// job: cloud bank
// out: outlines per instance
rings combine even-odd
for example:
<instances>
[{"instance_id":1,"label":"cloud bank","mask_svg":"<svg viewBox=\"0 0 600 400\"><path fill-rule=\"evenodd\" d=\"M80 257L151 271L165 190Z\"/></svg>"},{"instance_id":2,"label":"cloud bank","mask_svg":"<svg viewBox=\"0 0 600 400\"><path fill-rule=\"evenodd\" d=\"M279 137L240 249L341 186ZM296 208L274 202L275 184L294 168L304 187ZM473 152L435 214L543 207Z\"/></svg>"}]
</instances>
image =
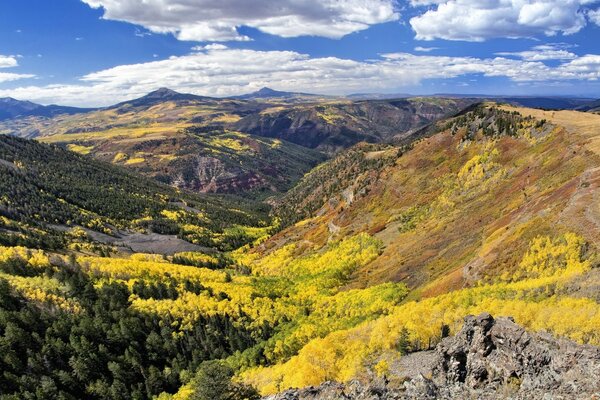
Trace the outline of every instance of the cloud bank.
<instances>
[{"instance_id":1,"label":"cloud bank","mask_svg":"<svg viewBox=\"0 0 600 400\"><path fill-rule=\"evenodd\" d=\"M339 38L350 33L365 29L372 25L399 19L394 0L251 0L144 0L81 0L93 8L100 8L104 10L103 18L128 22L143 26L155 33L173 33L179 40L209 41L250 40L238 32L239 26L249 26L270 34L286 37L309 35L333 38Z\"/></svg>"},{"instance_id":2,"label":"cloud bank","mask_svg":"<svg viewBox=\"0 0 600 400\"><path fill-rule=\"evenodd\" d=\"M416 40L432 40L436 39L474 41L482 41L493 38L532 38L540 35L553 36L560 34L567 35L579 32L588 22L588 12L592 22L598 23L598 12L591 11L589 7L599 2L596 0L412 0L411 5L418 8L427 7L432 7L420 15L410 19L410 23L416 34Z\"/></svg>"},{"instance_id":3,"label":"cloud bank","mask_svg":"<svg viewBox=\"0 0 600 400\"><path fill-rule=\"evenodd\" d=\"M331 57L312 58L307 55L289 51L265 51L230 49L223 46L210 46L206 49L186 55L139 64L124 65L92 73L82 77L79 84L36 86L25 86L8 90L0 90L0 96L8 95L43 103L57 103L84 106L103 106L143 95L159 87L167 87L180 91L212 96L228 96L253 91L265 86L270 86L280 90L305 91L326 94L347 94L359 91L381 91L418 85L426 79L449 79L477 73L487 77L505 77L515 82L556 82L576 80L594 81L600 79L600 55L588 55L562 60L558 66L551 67L529 55L514 58L500 57L490 58L454 57L401 53L383 54L379 60L360 61Z\"/></svg>"}]
</instances>

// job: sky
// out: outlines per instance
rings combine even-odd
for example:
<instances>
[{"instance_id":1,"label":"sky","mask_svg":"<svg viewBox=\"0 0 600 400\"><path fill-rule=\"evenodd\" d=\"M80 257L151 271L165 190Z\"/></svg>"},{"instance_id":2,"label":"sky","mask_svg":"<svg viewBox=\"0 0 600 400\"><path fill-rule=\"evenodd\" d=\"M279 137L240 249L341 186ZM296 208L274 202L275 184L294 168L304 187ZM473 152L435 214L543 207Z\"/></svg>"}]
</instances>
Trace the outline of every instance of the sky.
<instances>
[{"instance_id":1,"label":"sky","mask_svg":"<svg viewBox=\"0 0 600 400\"><path fill-rule=\"evenodd\" d=\"M78 0L0 0L0 97L9 97L41 103L80 106L105 106L140 96L161 87L194 94L222 97L252 92L266 86L279 90L335 95L362 93L422 94L559 95L600 98L600 0Z\"/></svg>"}]
</instances>

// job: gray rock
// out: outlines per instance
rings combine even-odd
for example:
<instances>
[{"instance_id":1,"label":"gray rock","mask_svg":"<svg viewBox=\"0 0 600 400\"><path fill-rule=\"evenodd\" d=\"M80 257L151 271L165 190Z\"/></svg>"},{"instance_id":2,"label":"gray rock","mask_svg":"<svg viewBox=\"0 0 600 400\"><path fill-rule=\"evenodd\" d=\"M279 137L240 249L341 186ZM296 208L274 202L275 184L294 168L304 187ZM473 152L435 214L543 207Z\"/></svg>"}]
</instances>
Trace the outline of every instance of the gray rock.
<instances>
[{"instance_id":1,"label":"gray rock","mask_svg":"<svg viewBox=\"0 0 600 400\"><path fill-rule=\"evenodd\" d=\"M467 316L462 330L456 336L443 339L436 349L432 362L430 353L422 353L432 365L430 374L421 374L408 380L400 387L391 387L388 380L365 383L354 381L344 384L327 382L317 387L291 390L266 398L270 400L323 400L346 399L358 400L459 399L542 399L546 400L573 399L600 399L600 348L587 345L580 345L566 339L557 339L546 333L529 334L510 318L495 318L485 313L478 316ZM418 358L420 353L413 353L411 357Z\"/></svg>"}]
</instances>

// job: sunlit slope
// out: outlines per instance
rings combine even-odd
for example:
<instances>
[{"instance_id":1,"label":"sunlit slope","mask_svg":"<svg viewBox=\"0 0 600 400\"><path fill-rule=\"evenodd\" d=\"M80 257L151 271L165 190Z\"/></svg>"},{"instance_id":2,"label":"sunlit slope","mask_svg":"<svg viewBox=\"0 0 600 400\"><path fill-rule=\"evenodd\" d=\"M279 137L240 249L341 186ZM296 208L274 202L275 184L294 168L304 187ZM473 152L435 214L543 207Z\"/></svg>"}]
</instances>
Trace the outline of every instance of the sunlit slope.
<instances>
[{"instance_id":1,"label":"sunlit slope","mask_svg":"<svg viewBox=\"0 0 600 400\"><path fill-rule=\"evenodd\" d=\"M367 147L355 149L365 153L351 164L357 175L354 181L347 181L337 194L324 196L321 208L313 216L284 230L260 246L247 262L252 270L260 270L265 263L275 266L287 264L283 254L296 257L362 231L382 244L378 256L356 268L348 277L346 288L367 287L389 281L403 281L412 289L405 302L389 311L389 315L309 341L294 357L271 366L245 370L241 376L264 393L317 384L329 380L346 381L355 378L372 379L379 374L403 375L402 357L405 353L428 348L439 341L445 326L452 332L459 328L464 315L486 311L496 315L510 315L530 330L543 330L584 343L599 344L598 328L600 324L598 253L600 234L599 167L594 124L600 125L593 115L577 119L578 113L537 115L534 111L487 104L451 120L440 123L433 135L414 144L412 149L394 155L389 148L383 153ZM395 163L383 162L376 173L360 166L374 156L395 158ZM335 167L325 165L315 172L328 168L340 175ZM300 185L309 185L305 179Z\"/></svg>"},{"instance_id":2,"label":"sunlit slope","mask_svg":"<svg viewBox=\"0 0 600 400\"><path fill-rule=\"evenodd\" d=\"M200 128L189 127L175 132L162 131L157 137L153 134L137 136L137 132L144 132L146 128L133 130L127 129L121 131L121 135L91 140L57 142L74 151L122 166L175 187L201 193L234 193L239 195L260 197L286 191L305 173L325 159L323 155L315 151L287 142L276 139L258 137L237 132L218 129L206 131ZM41 141L55 141L57 137L48 137Z\"/></svg>"},{"instance_id":3,"label":"sunlit slope","mask_svg":"<svg viewBox=\"0 0 600 400\"><path fill-rule=\"evenodd\" d=\"M389 281L404 281L414 288L421 288L425 294L432 294L467 285L480 278L499 275L514 268L529 241L538 235L574 231L595 245L600 238L600 204L598 194L600 158L596 152L598 136L594 134L594 124L600 125L600 116L571 112L557 112L554 119L540 111L519 109L522 114L513 114L514 109L498 109L489 105L439 125L440 132L415 144L413 149L400 156L390 150L381 154L365 148L362 164L371 157L397 157L390 167L388 158L377 172L353 167L357 174L334 194L319 199L324 206L314 213L314 217L280 233L262 247L264 251L292 242L304 242L318 247L330 240L364 231L381 240L385 247L381 256L354 274L354 285L360 286ZM527 113L537 113L547 120L527 118ZM570 126L562 115L571 116L574 122Z\"/></svg>"},{"instance_id":4,"label":"sunlit slope","mask_svg":"<svg viewBox=\"0 0 600 400\"><path fill-rule=\"evenodd\" d=\"M192 97L172 92L162 92L104 109L77 115L61 115L53 118L31 117L4 121L0 125L0 133L38 139L43 142L58 144L76 152L120 165L172 186L197 192L232 193L255 197L259 197L287 190L305 173L324 159L323 155L315 151L277 139L254 137L225 128L247 114L259 111L268 106L253 102Z\"/></svg>"},{"instance_id":5,"label":"sunlit slope","mask_svg":"<svg viewBox=\"0 0 600 400\"><path fill-rule=\"evenodd\" d=\"M14 360L24 359L29 352L60 355L52 358L34 357L26 364L15 362L2 364L15 396L38 393L43 397L110 397L110 393L135 393L138 398L193 399L197 374L207 360L220 359L235 371L235 381L253 385L263 394L335 380L390 378L392 385L402 385L407 353L432 348L445 335L457 332L465 315L487 311L496 316L508 315L530 330L542 330L583 343L600 345L600 284L598 242L598 172L600 157L595 151L594 120L575 121L573 128L550 115L541 119L526 116L528 111L487 104L467 111L421 133L426 138L405 147L362 144L311 171L276 207L286 228L268 240L269 227L250 210L229 202L203 209L201 199L220 200L213 196L192 196L196 202L174 190L148 180L128 181L123 170L56 148L12 138L2 139L12 146L32 147L19 158L11 146L0 156L0 172L19 183L6 186L26 188L31 197L53 195L35 203L21 193L22 205L10 202L13 212L28 219L1 219L4 223L26 222L31 230L15 233L29 238L37 227L30 216L41 212L47 223L69 225L69 241L81 232L67 220L79 216L74 225L86 226L89 217L99 218L109 230L116 222L128 229L178 229L181 237L226 251L253 242L225 255L204 249L163 256L137 254L77 252L71 255L0 246L0 295L10 318L0 322L18 325L21 334L5 337ZM126 216L109 218L75 208L77 195L90 202L85 210L101 210L106 200L118 206L108 211ZM149 208L149 218L135 211L138 204ZM74 180L72 176L95 176L95 182ZM106 185L117 170L121 180ZM296 222L296 211L308 217ZM81 346L78 338L84 336L89 345ZM71 179L76 185L69 188L64 179ZM26 337L28 349L18 345ZM165 192L154 196L154 186ZM114 190L113 197L99 195ZM38 208L45 204L62 208ZM89 193L97 187L98 197Z\"/></svg>"}]
</instances>

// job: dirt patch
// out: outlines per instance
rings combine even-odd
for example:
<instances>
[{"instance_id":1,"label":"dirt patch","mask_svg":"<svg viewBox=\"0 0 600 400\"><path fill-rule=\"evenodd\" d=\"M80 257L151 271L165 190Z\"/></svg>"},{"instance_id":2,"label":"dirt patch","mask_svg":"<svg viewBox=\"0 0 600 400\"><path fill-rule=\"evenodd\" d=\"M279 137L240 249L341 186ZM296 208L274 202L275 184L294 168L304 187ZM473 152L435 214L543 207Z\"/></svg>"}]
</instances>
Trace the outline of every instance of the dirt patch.
<instances>
[{"instance_id":1,"label":"dirt patch","mask_svg":"<svg viewBox=\"0 0 600 400\"><path fill-rule=\"evenodd\" d=\"M179 252L196 252L213 253L214 249L209 248L190 243L173 235L163 235L155 233L144 233L125 231L119 231L113 236L102 233L81 227L91 239L97 242L117 247L119 251L127 253L145 253L167 255L172 255ZM53 225L52 228L61 231L67 231L72 228L62 225Z\"/></svg>"}]
</instances>

